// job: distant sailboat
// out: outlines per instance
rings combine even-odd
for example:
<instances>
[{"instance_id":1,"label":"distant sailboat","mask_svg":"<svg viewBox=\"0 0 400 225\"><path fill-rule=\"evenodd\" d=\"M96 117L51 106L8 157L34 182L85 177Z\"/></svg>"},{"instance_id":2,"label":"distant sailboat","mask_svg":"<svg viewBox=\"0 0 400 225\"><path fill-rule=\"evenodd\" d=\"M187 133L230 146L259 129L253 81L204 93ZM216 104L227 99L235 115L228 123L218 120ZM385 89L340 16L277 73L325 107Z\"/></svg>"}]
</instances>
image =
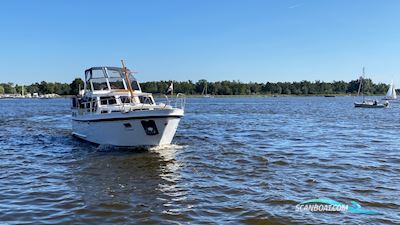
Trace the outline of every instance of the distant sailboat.
<instances>
[{"instance_id":1,"label":"distant sailboat","mask_svg":"<svg viewBox=\"0 0 400 225\"><path fill-rule=\"evenodd\" d=\"M361 77L360 75L359 82L360 82L359 85L358 92L357 96L360 96L361 93L363 101L361 102L354 102L354 107L359 108L385 108L389 106L389 102L387 101L380 103L376 100L368 100L364 98L363 91L364 87L363 82L365 75L365 69L363 66L363 73Z\"/></svg>"},{"instance_id":2,"label":"distant sailboat","mask_svg":"<svg viewBox=\"0 0 400 225\"><path fill-rule=\"evenodd\" d=\"M393 81L392 81L389 88L387 93L385 97L382 99L387 100L393 100L397 99L397 96L395 88Z\"/></svg>"},{"instance_id":3,"label":"distant sailboat","mask_svg":"<svg viewBox=\"0 0 400 225\"><path fill-rule=\"evenodd\" d=\"M203 88L202 95L204 98L210 98L213 97L208 94L207 93L207 82L205 82L205 87Z\"/></svg>"}]
</instances>

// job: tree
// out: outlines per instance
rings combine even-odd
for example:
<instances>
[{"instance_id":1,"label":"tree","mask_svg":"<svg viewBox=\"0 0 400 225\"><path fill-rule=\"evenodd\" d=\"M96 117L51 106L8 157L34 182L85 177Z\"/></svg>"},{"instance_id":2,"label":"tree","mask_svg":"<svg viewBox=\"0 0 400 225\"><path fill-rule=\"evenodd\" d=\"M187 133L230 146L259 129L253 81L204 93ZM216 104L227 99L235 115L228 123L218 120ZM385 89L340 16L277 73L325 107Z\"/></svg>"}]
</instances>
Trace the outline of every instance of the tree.
<instances>
[{"instance_id":1,"label":"tree","mask_svg":"<svg viewBox=\"0 0 400 225\"><path fill-rule=\"evenodd\" d=\"M38 93L39 91L39 84L37 83L33 84L32 84L26 87L27 91L28 92L32 94L34 93Z\"/></svg>"},{"instance_id":2,"label":"tree","mask_svg":"<svg viewBox=\"0 0 400 225\"><path fill-rule=\"evenodd\" d=\"M10 83L2 84L2 85L4 89L4 93L9 94L14 94L16 92L14 84L9 82Z\"/></svg>"},{"instance_id":3,"label":"tree","mask_svg":"<svg viewBox=\"0 0 400 225\"><path fill-rule=\"evenodd\" d=\"M285 88L282 93L285 94L290 95L291 93L290 89L289 88Z\"/></svg>"},{"instance_id":4,"label":"tree","mask_svg":"<svg viewBox=\"0 0 400 225\"><path fill-rule=\"evenodd\" d=\"M142 91L152 93L158 93L157 84L156 82L144 82L146 83L141 83L141 85Z\"/></svg>"},{"instance_id":5,"label":"tree","mask_svg":"<svg viewBox=\"0 0 400 225\"><path fill-rule=\"evenodd\" d=\"M70 90L69 94L74 95L80 94L79 93L79 88L83 89L84 85L84 83L82 79L80 78L75 78L71 83L70 85L69 83Z\"/></svg>"},{"instance_id":6,"label":"tree","mask_svg":"<svg viewBox=\"0 0 400 225\"><path fill-rule=\"evenodd\" d=\"M348 87L346 92L349 93L356 93L358 92L359 84L360 83L359 80L353 80L349 82Z\"/></svg>"},{"instance_id":7,"label":"tree","mask_svg":"<svg viewBox=\"0 0 400 225\"><path fill-rule=\"evenodd\" d=\"M4 94L4 87L2 86L0 86L0 94Z\"/></svg>"}]
</instances>

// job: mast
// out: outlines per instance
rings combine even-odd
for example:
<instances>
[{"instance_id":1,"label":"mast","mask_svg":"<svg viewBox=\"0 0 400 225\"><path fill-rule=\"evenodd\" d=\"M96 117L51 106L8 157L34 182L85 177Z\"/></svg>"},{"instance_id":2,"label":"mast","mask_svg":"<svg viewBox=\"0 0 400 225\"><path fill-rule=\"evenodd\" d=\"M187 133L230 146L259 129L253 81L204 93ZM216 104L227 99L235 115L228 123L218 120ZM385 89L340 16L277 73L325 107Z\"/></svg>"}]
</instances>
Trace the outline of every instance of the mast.
<instances>
[{"instance_id":1,"label":"mast","mask_svg":"<svg viewBox=\"0 0 400 225\"><path fill-rule=\"evenodd\" d=\"M361 90L362 88L362 82L363 78L361 75L359 78L359 86L357 96L361 95L359 94L361 93L362 94Z\"/></svg>"},{"instance_id":2,"label":"mast","mask_svg":"<svg viewBox=\"0 0 400 225\"><path fill-rule=\"evenodd\" d=\"M363 72L359 79L360 84L359 82L358 94L357 94L359 97L360 93L361 93L363 97L364 100L363 91L363 82L362 84L363 80L363 79L365 75L365 67L363 67Z\"/></svg>"},{"instance_id":3,"label":"mast","mask_svg":"<svg viewBox=\"0 0 400 225\"><path fill-rule=\"evenodd\" d=\"M133 91L131 84L131 81L129 80L128 69L127 69L123 60L121 60L121 61L123 68L122 67L125 77L126 81L128 84L128 91L129 89L131 99L132 99L134 94Z\"/></svg>"}]
</instances>

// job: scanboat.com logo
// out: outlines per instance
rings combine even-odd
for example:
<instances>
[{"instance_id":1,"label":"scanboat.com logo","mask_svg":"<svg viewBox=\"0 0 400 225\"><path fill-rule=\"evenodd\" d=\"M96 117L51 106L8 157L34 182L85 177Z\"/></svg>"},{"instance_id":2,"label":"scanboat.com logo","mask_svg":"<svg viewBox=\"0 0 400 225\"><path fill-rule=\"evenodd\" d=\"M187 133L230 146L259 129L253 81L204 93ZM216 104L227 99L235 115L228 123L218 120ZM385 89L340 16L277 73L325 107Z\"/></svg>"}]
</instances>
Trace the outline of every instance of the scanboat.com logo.
<instances>
[{"instance_id":1,"label":"scanboat.com logo","mask_svg":"<svg viewBox=\"0 0 400 225\"><path fill-rule=\"evenodd\" d=\"M329 199L312 199L299 203L296 207L296 211L301 211L322 212L347 212L365 214L378 214L378 212L376 211L363 209L360 204L354 201L350 201L351 204L346 204Z\"/></svg>"}]
</instances>

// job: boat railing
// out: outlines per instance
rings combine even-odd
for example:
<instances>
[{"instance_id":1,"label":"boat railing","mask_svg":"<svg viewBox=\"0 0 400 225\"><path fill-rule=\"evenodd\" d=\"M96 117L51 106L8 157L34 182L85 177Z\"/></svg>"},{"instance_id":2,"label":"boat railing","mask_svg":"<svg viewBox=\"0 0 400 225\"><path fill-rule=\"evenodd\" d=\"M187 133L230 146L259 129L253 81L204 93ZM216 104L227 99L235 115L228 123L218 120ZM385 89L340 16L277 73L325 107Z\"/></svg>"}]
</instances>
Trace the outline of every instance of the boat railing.
<instances>
[{"instance_id":1,"label":"boat railing","mask_svg":"<svg viewBox=\"0 0 400 225\"><path fill-rule=\"evenodd\" d=\"M96 112L98 107L96 102L94 101L89 101L91 102L80 103L79 106L78 106L74 108L77 109L78 114L81 115L90 114Z\"/></svg>"},{"instance_id":2,"label":"boat railing","mask_svg":"<svg viewBox=\"0 0 400 225\"><path fill-rule=\"evenodd\" d=\"M186 103L186 95L181 93L178 93L176 98L175 107L184 110Z\"/></svg>"},{"instance_id":3,"label":"boat railing","mask_svg":"<svg viewBox=\"0 0 400 225\"><path fill-rule=\"evenodd\" d=\"M168 98L168 96L165 96L166 102L165 104L156 105L155 103L148 102L135 103L134 105L131 98L126 98L120 99L121 103L119 104L115 104L114 101L117 100L113 97L102 97L100 105L99 106L94 98L87 101L78 101L78 99L73 100L72 108L77 109L77 114L82 115L90 114L95 113L107 113L119 111L124 113L135 110L153 110L164 109L167 107L173 107L178 108L184 110L186 102L186 95L182 94L183 93L178 93L174 98ZM151 94L143 94L139 96L151 96Z\"/></svg>"},{"instance_id":4,"label":"boat railing","mask_svg":"<svg viewBox=\"0 0 400 225\"><path fill-rule=\"evenodd\" d=\"M186 103L186 95L181 93L178 93L175 98L168 98L168 96L164 94L166 101L165 108L167 105L174 106L176 108L182 109L184 110Z\"/></svg>"}]
</instances>

